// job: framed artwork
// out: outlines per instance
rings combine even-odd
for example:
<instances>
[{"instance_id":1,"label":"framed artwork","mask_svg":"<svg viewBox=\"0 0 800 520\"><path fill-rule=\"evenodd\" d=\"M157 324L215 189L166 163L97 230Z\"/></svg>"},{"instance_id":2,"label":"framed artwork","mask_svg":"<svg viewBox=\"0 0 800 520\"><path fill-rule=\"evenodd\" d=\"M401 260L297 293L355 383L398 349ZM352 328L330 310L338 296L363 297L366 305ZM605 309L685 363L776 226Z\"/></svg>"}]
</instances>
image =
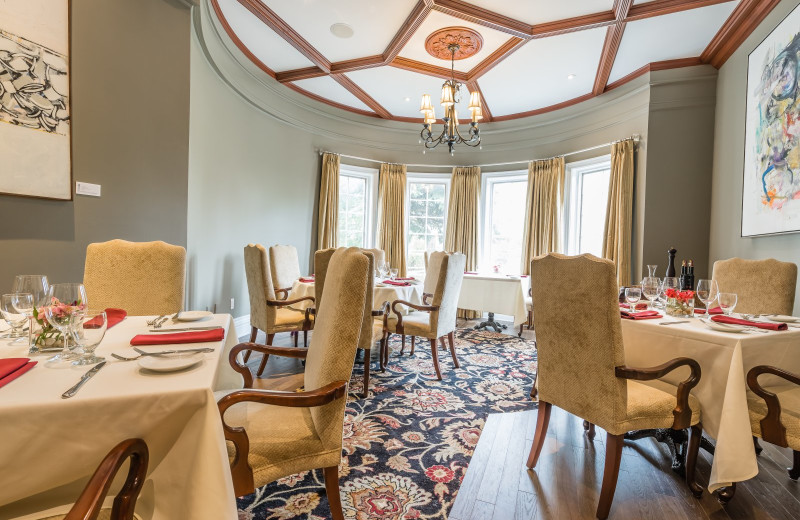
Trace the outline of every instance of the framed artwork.
<instances>
[{"instance_id":1,"label":"framed artwork","mask_svg":"<svg viewBox=\"0 0 800 520\"><path fill-rule=\"evenodd\" d=\"M70 81L69 67L70 0L1 0L0 5L0 193L12 195L61 200L72 200Z\"/></svg>"},{"instance_id":2,"label":"framed artwork","mask_svg":"<svg viewBox=\"0 0 800 520\"><path fill-rule=\"evenodd\" d=\"M748 56L744 167L743 178L741 235L745 237L800 232L800 104L800 87L798 82L800 51L800 7L796 7Z\"/></svg>"}]
</instances>

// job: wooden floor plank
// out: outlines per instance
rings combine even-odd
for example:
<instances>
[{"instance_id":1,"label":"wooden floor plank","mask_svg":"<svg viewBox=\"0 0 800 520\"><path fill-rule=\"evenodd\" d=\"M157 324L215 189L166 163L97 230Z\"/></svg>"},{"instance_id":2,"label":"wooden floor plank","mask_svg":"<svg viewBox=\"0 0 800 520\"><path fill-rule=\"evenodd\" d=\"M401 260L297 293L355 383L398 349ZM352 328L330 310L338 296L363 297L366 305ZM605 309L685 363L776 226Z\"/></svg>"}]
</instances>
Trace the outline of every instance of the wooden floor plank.
<instances>
[{"instance_id":1,"label":"wooden floor plank","mask_svg":"<svg viewBox=\"0 0 800 520\"><path fill-rule=\"evenodd\" d=\"M528 414L517 412L509 415L514 417L512 433L505 459L502 463L503 468L494 502L495 506L493 518L499 520L507 520L515 517L518 504L517 496L520 478L526 470L525 465L527 455L526 450L527 444L526 440L522 434L526 425Z\"/></svg>"},{"instance_id":2,"label":"wooden floor plank","mask_svg":"<svg viewBox=\"0 0 800 520\"><path fill-rule=\"evenodd\" d=\"M451 510L451 514L457 517L468 518L479 490L484 469L488 463L494 439L498 432L501 421L500 414L490 414L483 429L476 448Z\"/></svg>"},{"instance_id":3,"label":"wooden floor plank","mask_svg":"<svg viewBox=\"0 0 800 520\"><path fill-rule=\"evenodd\" d=\"M484 468L482 479L479 485L476 500L493 504L495 503L504 469L504 464L508 451L514 428L516 414L509 414L500 414L500 419L498 427L498 431L494 439L488 463Z\"/></svg>"}]
</instances>

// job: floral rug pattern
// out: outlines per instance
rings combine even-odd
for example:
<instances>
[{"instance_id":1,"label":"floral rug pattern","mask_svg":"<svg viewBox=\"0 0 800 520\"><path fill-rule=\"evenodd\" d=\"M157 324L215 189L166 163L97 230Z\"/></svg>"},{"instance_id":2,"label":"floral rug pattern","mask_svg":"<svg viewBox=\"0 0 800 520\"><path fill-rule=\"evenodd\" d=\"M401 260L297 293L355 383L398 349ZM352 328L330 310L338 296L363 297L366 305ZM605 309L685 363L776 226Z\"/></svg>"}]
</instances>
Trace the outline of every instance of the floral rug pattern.
<instances>
[{"instance_id":1,"label":"floral rug pattern","mask_svg":"<svg viewBox=\"0 0 800 520\"><path fill-rule=\"evenodd\" d=\"M460 328L456 333L456 350L461 368L455 370L448 350L440 350L439 357L443 381L436 381L428 341L417 343L414 356L410 356L408 343L402 357L398 357L401 338L392 336L389 367L382 374L374 363L370 381L373 388L368 398L362 398L363 365L357 364L353 372L344 427L344 453L339 471L341 496L345 518L359 520L446 519L477 443L487 415L491 413L519 411L534 408L529 395L537 369L535 343L512 336ZM323 520L331 517L321 471L308 471L281 479L238 501L240 520L293 519Z\"/></svg>"}]
</instances>

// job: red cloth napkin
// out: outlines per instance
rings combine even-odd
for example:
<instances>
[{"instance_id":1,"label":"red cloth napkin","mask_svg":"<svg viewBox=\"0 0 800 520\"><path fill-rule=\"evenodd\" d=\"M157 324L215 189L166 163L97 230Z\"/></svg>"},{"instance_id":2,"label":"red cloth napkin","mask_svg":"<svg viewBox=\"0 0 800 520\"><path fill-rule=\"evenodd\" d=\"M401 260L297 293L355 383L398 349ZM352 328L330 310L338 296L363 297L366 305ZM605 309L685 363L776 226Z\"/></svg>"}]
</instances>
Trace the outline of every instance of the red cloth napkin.
<instances>
[{"instance_id":1,"label":"red cloth napkin","mask_svg":"<svg viewBox=\"0 0 800 520\"><path fill-rule=\"evenodd\" d=\"M313 283L315 282L315 278L313 277L303 277L299 278L299 281L303 283Z\"/></svg>"},{"instance_id":2,"label":"red cloth napkin","mask_svg":"<svg viewBox=\"0 0 800 520\"><path fill-rule=\"evenodd\" d=\"M398 277L394 279L400 281L416 280L415 279L414 277Z\"/></svg>"},{"instance_id":3,"label":"red cloth napkin","mask_svg":"<svg viewBox=\"0 0 800 520\"><path fill-rule=\"evenodd\" d=\"M224 338L224 329L220 327L216 329L200 331L196 331L176 333L150 334L140 334L131 339L130 344L133 346L152 345L175 344L196 343L220 341Z\"/></svg>"},{"instance_id":4,"label":"red cloth napkin","mask_svg":"<svg viewBox=\"0 0 800 520\"><path fill-rule=\"evenodd\" d=\"M106 311L107 328L110 328L121 322L127 316L127 312L124 309L108 308L104 310ZM96 317L84 323L84 328L92 329L93 328L99 328L101 324L99 319Z\"/></svg>"},{"instance_id":5,"label":"red cloth napkin","mask_svg":"<svg viewBox=\"0 0 800 520\"><path fill-rule=\"evenodd\" d=\"M660 313L652 310L639 312L632 312L625 310L620 309L621 318L626 319L638 320L647 319L654 319L662 317Z\"/></svg>"},{"instance_id":6,"label":"red cloth napkin","mask_svg":"<svg viewBox=\"0 0 800 520\"><path fill-rule=\"evenodd\" d=\"M721 308L722 307L715 307L709 309L709 315L720 315L724 314ZM705 309L700 308L696 308L695 307L694 312L698 314L705 314Z\"/></svg>"},{"instance_id":7,"label":"red cloth napkin","mask_svg":"<svg viewBox=\"0 0 800 520\"><path fill-rule=\"evenodd\" d=\"M32 361L28 358L8 358L6 359L0 359L0 387L2 387L28 371L36 365L38 361Z\"/></svg>"},{"instance_id":8,"label":"red cloth napkin","mask_svg":"<svg viewBox=\"0 0 800 520\"><path fill-rule=\"evenodd\" d=\"M785 323L774 323L758 322L735 318L728 316L712 316L711 321L727 324L731 324L756 327L762 329L777 331L782 330L787 330L789 326Z\"/></svg>"},{"instance_id":9,"label":"red cloth napkin","mask_svg":"<svg viewBox=\"0 0 800 520\"><path fill-rule=\"evenodd\" d=\"M408 282L398 281L388 280L384 280L382 283L390 285L399 286L407 286L412 285Z\"/></svg>"},{"instance_id":10,"label":"red cloth napkin","mask_svg":"<svg viewBox=\"0 0 800 520\"><path fill-rule=\"evenodd\" d=\"M641 302L636 304L635 309L636 310L642 310L647 309L648 305L645 303ZM620 308L623 309L629 309L630 305L627 303L620 303Z\"/></svg>"}]
</instances>

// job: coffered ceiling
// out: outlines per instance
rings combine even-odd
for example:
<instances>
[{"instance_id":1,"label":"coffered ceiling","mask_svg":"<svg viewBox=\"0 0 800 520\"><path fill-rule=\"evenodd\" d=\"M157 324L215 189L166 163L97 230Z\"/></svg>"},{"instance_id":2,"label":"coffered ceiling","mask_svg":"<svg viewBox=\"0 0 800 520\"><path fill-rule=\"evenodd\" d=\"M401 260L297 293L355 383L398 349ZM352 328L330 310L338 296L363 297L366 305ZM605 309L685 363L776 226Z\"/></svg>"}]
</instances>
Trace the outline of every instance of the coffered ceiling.
<instances>
[{"instance_id":1,"label":"coffered ceiling","mask_svg":"<svg viewBox=\"0 0 800 520\"><path fill-rule=\"evenodd\" d=\"M227 35L252 62L272 78L311 98L349 111L387 119L420 122L419 103L422 93L429 93L437 101L443 79L450 76L450 62L431 56L425 49L426 38L433 32L446 27L459 27L477 31L482 39L481 49L475 55L455 62L456 79L482 94L484 122L507 120L554 110L601 94L649 71L704 64L720 67L780 0L469 0L393 0L380 2L360 0L209 0ZM468 114L467 99L462 99L459 113ZM347 24L338 36L333 24Z\"/></svg>"}]
</instances>

